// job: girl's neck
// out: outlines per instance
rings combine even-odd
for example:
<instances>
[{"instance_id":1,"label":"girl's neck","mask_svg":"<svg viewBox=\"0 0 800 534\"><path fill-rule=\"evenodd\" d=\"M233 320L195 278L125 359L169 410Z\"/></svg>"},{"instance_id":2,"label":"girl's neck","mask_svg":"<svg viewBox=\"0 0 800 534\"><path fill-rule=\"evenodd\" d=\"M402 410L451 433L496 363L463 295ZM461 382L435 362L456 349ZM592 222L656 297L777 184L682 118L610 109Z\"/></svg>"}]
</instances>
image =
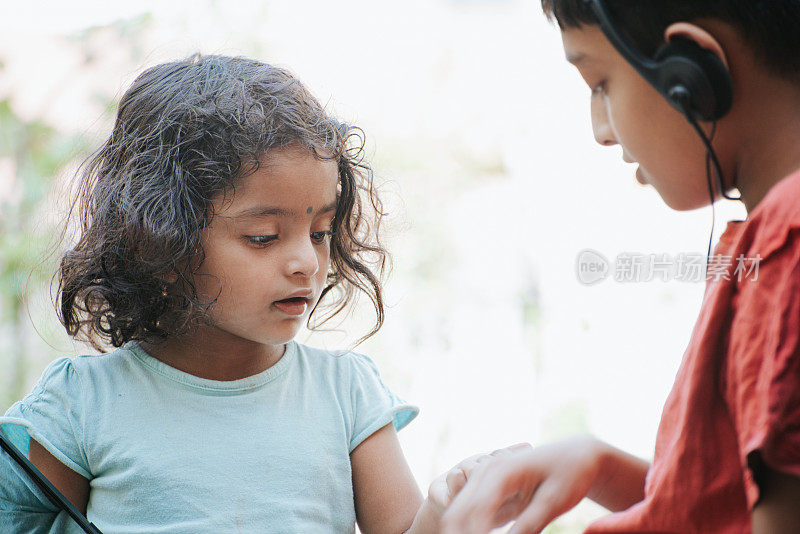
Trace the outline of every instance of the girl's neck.
<instances>
[{"instance_id":1,"label":"girl's neck","mask_svg":"<svg viewBox=\"0 0 800 534\"><path fill-rule=\"evenodd\" d=\"M200 378L221 381L229 381L241 379L261 373L276 364L282 357L286 348L285 344L272 345L257 343L239 338L235 339L221 339L217 336L210 336L202 330L191 335L171 338L156 342L141 342L142 348L153 357L174 368Z\"/></svg>"}]
</instances>

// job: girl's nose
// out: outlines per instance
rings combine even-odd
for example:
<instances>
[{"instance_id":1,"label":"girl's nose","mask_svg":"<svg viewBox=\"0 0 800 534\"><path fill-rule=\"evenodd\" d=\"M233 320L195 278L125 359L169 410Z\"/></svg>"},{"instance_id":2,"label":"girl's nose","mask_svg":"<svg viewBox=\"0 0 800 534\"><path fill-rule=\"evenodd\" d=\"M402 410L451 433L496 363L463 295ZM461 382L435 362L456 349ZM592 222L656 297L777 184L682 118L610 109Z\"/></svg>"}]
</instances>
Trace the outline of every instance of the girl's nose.
<instances>
[{"instance_id":1,"label":"girl's nose","mask_svg":"<svg viewBox=\"0 0 800 534\"><path fill-rule=\"evenodd\" d=\"M611 146L619 144L610 125L605 104L601 98L593 98L591 106L591 116L593 132L596 142L603 146Z\"/></svg>"},{"instance_id":2,"label":"girl's nose","mask_svg":"<svg viewBox=\"0 0 800 534\"><path fill-rule=\"evenodd\" d=\"M289 275L301 275L305 277L312 277L319 271L319 263L315 247L308 236L304 239L299 241L292 246L287 264L287 271Z\"/></svg>"}]
</instances>

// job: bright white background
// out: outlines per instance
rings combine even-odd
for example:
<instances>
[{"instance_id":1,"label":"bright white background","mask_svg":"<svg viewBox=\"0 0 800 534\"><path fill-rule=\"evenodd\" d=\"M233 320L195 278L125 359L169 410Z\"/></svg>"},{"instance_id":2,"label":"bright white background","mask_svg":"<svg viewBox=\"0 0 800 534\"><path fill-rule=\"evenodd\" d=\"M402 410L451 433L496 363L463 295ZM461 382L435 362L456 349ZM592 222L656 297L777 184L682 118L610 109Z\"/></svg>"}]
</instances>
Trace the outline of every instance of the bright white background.
<instances>
[{"instance_id":1,"label":"bright white background","mask_svg":"<svg viewBox=\"0 0 800 534\"><path fill-rule=\"evenodd\" d=\"M537 0L410 0L403 2L252 1L98 2L6 2L0 24L0 95L10 96L17 114L43 120L66 133L80 133L98 141L110 128L95 95L119 96L142 67L195 52L249 55L291 68L338 116L365 128L370 155L391 212L386 238L396 266L387 285L387 319L383 331L357 349L374 357L390 387L422 408L419 418L400 434L407 456L421 487L465 456L522 441L537 443L577 432L591 432L642 457L651 457L659 415L701 304L703 283L659 282L618 283L611 278L591 287L578 283L575 264L579 251L590 247L612 260L620 252L651 254L705 253L711 221L710 209L680 214L667 208L652 189L636 184L633 166L622 162L619 148L601 148L593 142L588 114L589 90L563 58L558 30L544 20ZM40 346L28 372L28 388L52 358L86 351L61 336L44 343L31 325L31 342ZM348 334L302 335L309 343L332 348L351 343L370 318L364 306L342 327ZM601 511L584 504L550 531L574 532ZM32 303L31 317L38 330L52 329L53 314L45 297ZM14 195L14 171L0 160L0 197ZM735 206L718 208L716 237L727 219L744 216ZM57 221L64 210L55 187L49 216Z\"/></svg>"}]
</instances>

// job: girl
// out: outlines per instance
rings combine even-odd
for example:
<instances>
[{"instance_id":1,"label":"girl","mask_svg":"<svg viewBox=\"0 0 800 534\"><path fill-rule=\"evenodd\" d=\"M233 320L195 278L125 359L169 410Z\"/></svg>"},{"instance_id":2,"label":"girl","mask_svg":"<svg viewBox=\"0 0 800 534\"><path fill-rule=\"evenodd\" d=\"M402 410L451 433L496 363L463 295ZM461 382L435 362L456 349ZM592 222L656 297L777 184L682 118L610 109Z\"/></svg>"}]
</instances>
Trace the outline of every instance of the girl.
<instances>
[{"instance_id":1,"label":"girl","mask_svg":"<svg viewBox=\"0 0 800 534\"><path fill-rule=\"evenodd\" d=\"M353 532L356 519L362 532L434 532L442 502L422 499L399 446L396 433L417 415L417 408L400 400L383 384L371 359L351 352L330 353L292 342L303 321L327 312L322 322L342 311L360 291L370 298L377 314L373 335L384 321L380 276L387 254L376 239L381 205L370 180L370 168L360 160L363 146L349 143L356 131L328 117L320 104L291 73L250 59L199 55L146 69L122 98L111 137L82 169L78 205L82 225L79 242L61 260L59 316L68 333L95 345L113 344L114 352L53 361L31 393L8 410L0 428L80 511L104 532ZM0 465L0 532L60 532L77 529L4 457ZM449 480L453 494L465 480L463 464ZM438 479L430 493L448 494L444 478Z\"/></svg>"}]
</instances>

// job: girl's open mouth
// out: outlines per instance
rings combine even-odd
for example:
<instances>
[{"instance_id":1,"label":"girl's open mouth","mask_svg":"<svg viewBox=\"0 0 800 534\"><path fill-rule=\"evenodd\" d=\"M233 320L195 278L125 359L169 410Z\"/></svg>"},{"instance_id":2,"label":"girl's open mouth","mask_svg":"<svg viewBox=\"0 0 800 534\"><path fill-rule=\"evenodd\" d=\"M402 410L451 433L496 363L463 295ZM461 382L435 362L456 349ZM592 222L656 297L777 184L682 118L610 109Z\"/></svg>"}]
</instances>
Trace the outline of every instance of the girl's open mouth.
<instances>
[{"instance_id":1,"label":"girl's open mouth","mask_svg":"<svg viewBox=\"0 0 800 534\"><path fill-rule=\"evenodd\" d=\"M294 297L280 300L273 302L273 306L285 314L292 316L299 316L304 314L308 305L308 299L301 297Z\"/></svg>"}]
</instances>

